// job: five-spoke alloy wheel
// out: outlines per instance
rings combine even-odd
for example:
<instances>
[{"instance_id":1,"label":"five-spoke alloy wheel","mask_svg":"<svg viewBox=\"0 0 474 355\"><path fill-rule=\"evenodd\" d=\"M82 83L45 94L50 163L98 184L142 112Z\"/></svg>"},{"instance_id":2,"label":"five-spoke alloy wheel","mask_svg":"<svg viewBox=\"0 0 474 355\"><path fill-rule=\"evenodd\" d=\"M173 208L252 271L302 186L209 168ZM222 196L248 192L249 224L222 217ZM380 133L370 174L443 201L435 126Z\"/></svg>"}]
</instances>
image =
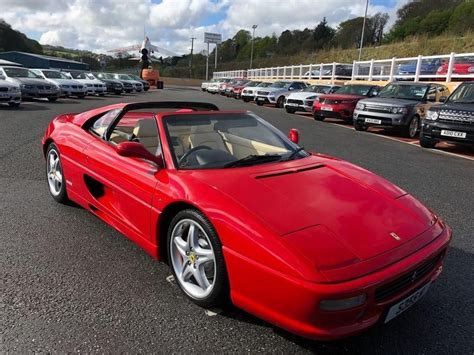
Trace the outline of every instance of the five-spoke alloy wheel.
<instances>
[{"instance_id":1,"label":"five-spoke alloy wheel","mask_svg":"<svg viewBox=\"0 0 474 355\"><path fill-rule=\"evenodd\" d=\"M59 202L64 203L68 200L67 195L64 178L59 152L55 144L51 143L49 146L46 155L46 174L50 193L55 200Z\"/></svg>"}]
</instances>

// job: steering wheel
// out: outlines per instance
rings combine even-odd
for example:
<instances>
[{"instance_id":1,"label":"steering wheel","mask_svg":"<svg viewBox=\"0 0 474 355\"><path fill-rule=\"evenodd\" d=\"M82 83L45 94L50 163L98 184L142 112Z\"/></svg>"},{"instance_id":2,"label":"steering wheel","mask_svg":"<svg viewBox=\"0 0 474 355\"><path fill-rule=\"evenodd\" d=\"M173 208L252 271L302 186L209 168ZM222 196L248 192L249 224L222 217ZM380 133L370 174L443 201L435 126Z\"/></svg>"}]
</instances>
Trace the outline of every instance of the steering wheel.
<instances>
[{"instance_id":1,"label":"steering wheel","mask_svg":"<svg viewBox=\"0 0 474 355\"><path fill-rule=\"evenodd\" d=\"M190 155L191 154L199 150L205 149L208 150L212 150L212 148L208 146L204 145L199 145L195 147L194 147L188 151L179 159L178 164L179 165L189 157Z\"/></svg>"}]
</instances>

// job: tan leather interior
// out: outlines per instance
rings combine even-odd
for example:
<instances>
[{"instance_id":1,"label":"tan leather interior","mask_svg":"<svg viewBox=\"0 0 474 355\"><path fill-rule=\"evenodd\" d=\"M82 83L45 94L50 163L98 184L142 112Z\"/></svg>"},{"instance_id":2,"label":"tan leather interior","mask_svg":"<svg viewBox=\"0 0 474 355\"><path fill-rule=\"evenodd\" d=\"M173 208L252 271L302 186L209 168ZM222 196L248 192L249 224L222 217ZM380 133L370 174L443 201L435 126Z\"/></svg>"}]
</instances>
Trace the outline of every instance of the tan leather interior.
<instances>
[{"instance_id":1,"label":"tan leather interior","mask_svg":"<svg viewBox=\"0 0 474 355\"><path fill-rule=\"evenodd\" d=\"M213 149L219 149L225 151L230 151L226 145L223 140L223 137L218 133L210 126L197 126L192 128L191 134L189 136L189 144L191 148L202 145L207 146Z\"/></svg>"},{"instance_id":2,"label":"tan leather interior","mask_svg":"<svg viewBox=\"0 0 474 355\"><path fill-rule=\"evenodd\" d=\"M157 127L155 121L150 119L142 119L137 122L133 130L133 134L135 138L139 143L143 144L148 151L154 155L156 155L159 147L158 134Z\"/></svg>"}]
</instances>

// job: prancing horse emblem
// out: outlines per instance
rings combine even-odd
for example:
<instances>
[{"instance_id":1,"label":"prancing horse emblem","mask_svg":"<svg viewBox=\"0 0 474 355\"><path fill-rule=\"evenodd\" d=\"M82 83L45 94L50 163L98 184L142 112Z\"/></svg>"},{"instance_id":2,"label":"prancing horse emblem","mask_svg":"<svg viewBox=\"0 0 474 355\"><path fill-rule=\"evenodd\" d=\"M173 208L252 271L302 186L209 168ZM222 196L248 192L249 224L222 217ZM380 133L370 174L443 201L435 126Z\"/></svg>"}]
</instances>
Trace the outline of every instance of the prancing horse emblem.
<instances>
[{"instance_id":1,"label":"prancing horse emblem","mask_svg":"<svg viewBox=\"0 0 474 355\"><path fill-rule=\"evenodd\" d=\"M391 231L390 236L394 238L395 240L400 241L401 239L396 233L392 232Z\"/></svg>"}]
</instances>

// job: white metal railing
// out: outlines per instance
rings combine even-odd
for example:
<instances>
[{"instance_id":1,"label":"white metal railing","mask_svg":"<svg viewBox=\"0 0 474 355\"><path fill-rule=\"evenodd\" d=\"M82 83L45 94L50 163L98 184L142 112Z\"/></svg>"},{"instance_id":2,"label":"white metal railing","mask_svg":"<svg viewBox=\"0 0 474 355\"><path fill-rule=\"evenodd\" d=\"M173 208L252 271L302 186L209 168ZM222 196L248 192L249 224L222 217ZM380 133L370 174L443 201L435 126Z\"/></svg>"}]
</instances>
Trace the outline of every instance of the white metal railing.
<instances>
[{"instance_id":1,"label":"white metal railing","mask_svg":"<svg viewBox=\"0 0 474 355\"><path fill-rule=\"evenodd\" d=\"M425 80L436 80L449 82L453 80L474 79L474 53L453 53L443 55L421 56L405 58L395 58L378 60L356 61L351 64L341 63L326 63L263 68L245 70L218 72L214 72L214 78L243 78L263 80L301 80L308 79L331 80L366 80L373 81L382 80L386 81L399 80L410 80L414 81Z\"/></svg>"}]
</instances>

